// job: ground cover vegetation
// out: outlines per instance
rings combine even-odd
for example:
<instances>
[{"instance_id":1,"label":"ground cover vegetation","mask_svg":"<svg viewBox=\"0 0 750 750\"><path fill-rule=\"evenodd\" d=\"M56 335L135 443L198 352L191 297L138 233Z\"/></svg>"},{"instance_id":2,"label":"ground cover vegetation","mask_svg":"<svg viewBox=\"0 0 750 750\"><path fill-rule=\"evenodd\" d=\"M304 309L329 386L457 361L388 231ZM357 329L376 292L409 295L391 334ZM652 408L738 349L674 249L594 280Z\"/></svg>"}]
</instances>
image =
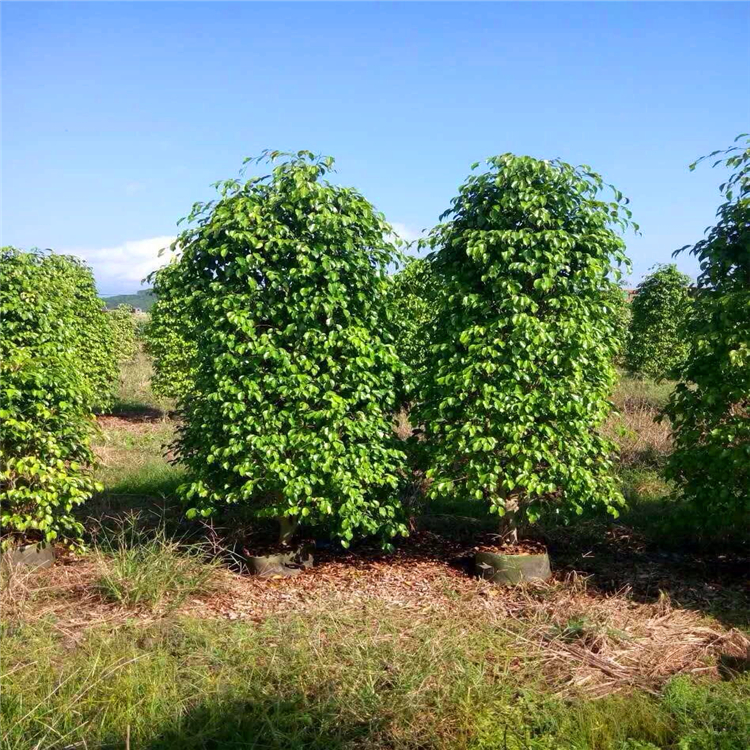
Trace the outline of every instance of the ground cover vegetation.
<instances>
[{"instance_id":1,"label":"ground cover vegetation","mask_svg":"<svg viewBox=\"0 0 750 750\"><path fill-rule=\"evenodd\" d=\"M177 247L182 256L153 279L161 293L144 344L112 346L107 414L96 414L91 375L80 364L82 339L73 307L93 289L81 266L58 256L4 249L0 290L3 532L9 540L80 538L85 554L60 551L56 566L32 573L0 565L1 744L9 748L494 748L506 750L745 750L750 736L750 600L746 586L750 541L742 459L747 448L747 268L747 150L742 147L723 156L732 171L716 228L694 248L704 266L688 327L695 339L678 380L624 369L629 309L613 272L623 248L615 225L625 200L601 200L602 182L589 170L505 155L466 182L445 221L431 236L433 255L387 277L398 254L389 226L362 196L324 180L332 162L307 154L273 154L269 177L221 184L217 201L196 207ZM497 529L497 514L510 500L534 523L524 533L551 552L553 580L505 589L469 575L478 538ZM317 564L297 577L264 580L246 574L247 547L281 512L304 519ZM573 406L566 407L547 369L567 384ZM517 480L503 497L492 474ZM524 436L538 446L521 463ZM423 330L397 316L408 307ZM512 228L502 225L504 210L516 217ZM687 475L696 454L701 475ZM65 295L73 278L83 291ZM571 448L553 439L562 429Z\"/></svg>"}]
</instances>

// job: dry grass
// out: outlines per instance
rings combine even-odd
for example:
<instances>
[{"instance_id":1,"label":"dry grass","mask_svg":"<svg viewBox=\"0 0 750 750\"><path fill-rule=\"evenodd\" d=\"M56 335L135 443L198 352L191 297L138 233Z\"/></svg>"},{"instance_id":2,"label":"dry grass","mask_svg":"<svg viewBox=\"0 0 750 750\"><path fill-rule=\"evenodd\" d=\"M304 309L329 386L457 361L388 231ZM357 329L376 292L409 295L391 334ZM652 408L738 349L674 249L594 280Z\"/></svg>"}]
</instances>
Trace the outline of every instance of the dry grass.
<instances>
[{"instance_id":1,"label":"dry grass","mask_svg":"<svg viewBox=\"0 0 750 750\"><path fill-rule=\"evenodd\" d=\"M227 582L225 596L191 607L195 615L257 621L291 612L313 612L323 605L332 611L346 611L375 604L410 613L413 623L438 613L466 624L468 638L473 629L492 628L512 644L514 652L539 663L548 680L548 687L561 694L584 694L590 697L600 697L636 687L656 693L674 675L685 674L718 677L720 661L725 657L750 660L750 639L737 629L726 629L695 612L671 606L667 597L655 604L636 603L626 592L608 596L589 590L583 578L572 575L547 584L532 584L512 589L501 588L479 579L470 579L443 564L427 562L369 567L366 573L343 575L326 569L305 573L303 577L258 585L256 580L233 576Z\"/></svg>"},{"instance_id":2,"label":"dry grass","mask_svg":"<svg viewBox=\"0 0 750 750\"><path fill-rule=\"evenodd\" d=\"M671 446L671 432L668 422L656 422L658 413L653 407L647 404L636 402L625 404L621 413L611 415L604 428L605 434L619 446L621 466L632 466L647 463L654 464L669 453Z\"/></svg>"},{"instance_id":3,"label":"dry grass","mask_svg":"<svg viewBox=\"0 0 750 750\"><path fill-rule=\"evenodd\" d=\"M400 440L406 440L411 437L413 428L409 420L409 412L405 409L400 409L394 418L393 427L394 431Z\"/></svg>"},{"instance_id":4,"label":"dry grass","mask_svg":"<svg viewBox=\"0 0 750 750\"><path fill-rule=\"evenodd\" d=\"M102 432L97 448L107 490L88 507L93 553L82 557L63 554L51 570L5 576L0 582L4 650L3 723L0 741L7 748L139 747L150 748L218 747L488 750L676 750L745 750L750 724L750 682L737 673L750 664L748 635L657 594L676 568L652 565L643 540L624 526L601 527L591 518L593 545L579 549L563 530L576 571L584 562L609 555L620 569L631 565L634 587L643 575L656 593L649 600L619 583L605 592L606 569L590 580L574 572L558 572L552 582L504 588L467 575L467 560L481 519L448 517L431 532L424 523L390 556L365 546L352 552L316 552L316 567L293 579L259 580L185 554L184 545L164 536L160 545L148 542L171 507L180 473L168 464L163 450L175 426L150 402L142 363L135 363L121 415L100 417ZM627 471L649 477L669 446L668 429L652 422L669 388L623 379L615 399L623 413L606 427L623 448ZM151 536L112 543L111 528L133 506L159 511L159 518L144 524ZM207 529L204 537L222 551L222 530ZM401 414L396 428L405 433L409 421ZM715 580L707 577L700 586L715 587Z\"/></svg>"},{"instance_id":5,"label":"dry grass","mask_svg":"<svg viewBox=\"0 0 750 750\"><path fill-rule=\"evenodd\" d=\"M699 614L673 606L666 596L651 605L634 601L627 590L608 596L588 587L586 579L574 574L559 577L550 583L503 588L469 576L449 560L439 556L433 539L429 540L432 556L404 552L391 557L362 558L352 555L320 560L315 568L295 578L269 581L207 567L215 586L181 586L178 600L167 592L171 607L162 607L162 597L144 609L142 597L122 596L102 600L102 559L106 562L109 577L113 566L99 553L88 558L66 558L53 569L3 590L4 617L20 622L53 616L59 631L74 640L81 637L80 626L101 623L121 627L135 616L145 624L171 611L188 617L248 622L258 625L275 618L298 616L315 620L321 612L354 613L367 607L400 614L416 626L438 617L463 624L467 639L488 631L497 632L521 661L535 664L537 677L544 676L548 689L561 695L584 695L596 698L636 688L655 693L670 679L679 674L718 678L722 659L750 660L750 640L738 630L724 628ZM128 567L118 572L119 590L128 592L145 579L154 583L147 567L140 571ZM209 580L207 576L195 576L191 560L189 582Z\"/></svg>"},{"instance_id":6,"label":"dry grass","mask_svg":"<svg viewBox=\"0 0 750 750\"><path fill-rule=\"evenodd\" d=\"M668 420L658 422L657 418L668 397L672 384L657 385L651 382L623 376L612 399L617 411L611 415L604 427L604 433L618 445L620 452L620 467L629 467L646 464L653 465L659 464L671 449L671 433Z\"/></svg>"},{"instance_id":7,"label":"dry grass","mask_svg":"<svg viewBox=\"0 0 750 750\"><path fill-rule=\"evenodd\" d=\"M627 592L609 596L592 596L586 589L585 580L575 577L550 597L530 597L512 616L518 621L519 643L541 650L545 671L554 681L564 686L563 692L598 697L637 688L656 694L668 680L678 675L710 676L718 680L724 658L750 660L750 639L739 630L723 628L693 612L674 607L666 596L654 604L642 604L632 601Z\"/></svg>"},{"instance_id":8,"label":"dry grass","mask_svg":"<svg viewBox=\"0 0 750 750\"><path fill-rule=\"evenodd\" d=\"M31 570L23 566L1 566L0 571L0 611L5 622L18 622L32 619L37 616L37 600L43 596L46 590L42 582L45 576L41 571Z\"/></svg>"}]
</instances>

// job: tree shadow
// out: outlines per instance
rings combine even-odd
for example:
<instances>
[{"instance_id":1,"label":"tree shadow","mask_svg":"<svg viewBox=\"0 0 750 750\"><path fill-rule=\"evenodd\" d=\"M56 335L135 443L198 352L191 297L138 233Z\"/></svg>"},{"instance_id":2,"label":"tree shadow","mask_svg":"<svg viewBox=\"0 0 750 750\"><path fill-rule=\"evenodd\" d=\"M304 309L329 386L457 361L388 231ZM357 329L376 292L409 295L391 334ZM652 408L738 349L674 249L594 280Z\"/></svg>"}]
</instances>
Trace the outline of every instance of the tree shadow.
<instances>
[{"instance_id":1,"label":"tree shadow","mask_svg":"<svg viewBox=\"0 0 750 750\"><path fill-rule=\"evenodd\" d=\"M127 422L134 423L157 422L175 416L174 412L154 405L135 401L117 401L112 408L105 413L98 416L103 417L116 417L121 420Z\"/></svg>"},{"instance_id":2,"label":"tree shadow","mask_svg":"<svg viewBox=\"0 0 750 750\"><path fill-rule=\"evenodd\" d=\"M674 605L711 616L724 625L750 631L750 528L747 523L716 530L699 529L680 507L666 499L618 520L602 515L592 515L568 526L549 521L526 527L524 538L543 542L549 548L554 572L563 574L573 572L588 576L590 588L609 594L626 591L633 600L643 603L656 603L666 595ZM476 517L449 515L424 516L419 519L419 529L431 531L436 539L426 547L441 548L449 564L471 574L473 567L472 541L498 524L496 518L479 513ZM422 550L405 539L403 554L412 545L414 557L422 557Z\"/></svg>"},{"instance_id":3,"label":"tree shadow","mask_svg":"<svg viewBox=\"0 0 750 750\"><path fill-rule=\"evenodd\" d=\"M626 591L636 602L655 603L666 595L674 605L711 616L726 626L750 630L750 554L745 550L723 551L659 544L625 524L594 522L567 533L563 530L545 531L544 536L557 571L581 573L589 577L589 586L606 594Z\"/></svg>"},{"instance_id":4,"label":"tree shadow","mask_svg":"<svg viewBox=\"0 0 750 750\"><path fill-rule=\"evenodd\" d=\"M183 716L170 722L153 740L144 746L148 750L331 750L363 744L379 730L379 721L341 722L340 712L334 704L314 704L310 697L300 696L271 698L264 702L251 698L226 702L205 702L190 710Z\"/></svg>"}]
</instances>

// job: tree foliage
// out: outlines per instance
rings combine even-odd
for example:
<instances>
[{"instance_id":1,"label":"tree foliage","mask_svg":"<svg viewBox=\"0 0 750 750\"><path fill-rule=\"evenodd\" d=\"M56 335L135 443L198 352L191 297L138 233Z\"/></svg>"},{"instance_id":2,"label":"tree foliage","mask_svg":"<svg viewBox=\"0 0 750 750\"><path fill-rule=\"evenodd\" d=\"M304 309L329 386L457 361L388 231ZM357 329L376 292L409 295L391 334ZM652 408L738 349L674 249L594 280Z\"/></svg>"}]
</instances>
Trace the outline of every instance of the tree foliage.
<instances>
[{"instance_id":1,"label":"tree foliage","mask_svg":"<svg viewBox=\"0 0 750 750\"><path fill-rule=\"evenodd\" d=\"M73 507L85 501L96 488L90 470L93 458L90 448L92 390L99 383L100 339L90 342L89 357L83 356L82 341L85 333L99 332L90 295L94 283L89 270L72 257L21 251L8 246L2 250L0 269L0 418L3 424L0 439L0 523L4 547L17 541L78 541L82 528L72 515Z\"/></svg>"},{"instance_id":2,"label":"tree foliage","mask_svg":"<svg viewBox=\"0 0 750 750\"><path fill-rule=\"evenodd\" d=\"M153 359L152 390L159 396L180 400L190 393L194 383L194 371L197 354L196 343L196 320L192 315L190 302L193 292L181 282L182 267L175 262L171 262L153 273L149 278L156 300L151 310L150 320L145 329L146 346Z\"/></svg>"},{"instance_id":3,"label":"tree foliage","mask_svg":"<svg viewBox=\"0 0 750 750\"><path fill-rule=\"evenodd\" d=\"M631 304L628 298L628 294L622 285L622 279L618 283L609 284L604 290L609 315L613 323L615 339L614 343L616 352L615 361L618 366L622 366L630 341L630 332L632 316Z\"/></svg>"},{"instance_id":4,"label":"tree foliage","mask_svg":"<svg viewBox=\"0 0 750 750\"><path fill-rule=\"evenodd\" d=\"M714 520L736 511L742 512L750 508L750 138L740 135L735 146L724 152L715 152L709 156L723 155L714 165L721 164L731 170L731 177L719 188L725 200L717 210L717 224L708 230L706 237L688 249L699 259L701 271L698 281L697 310L690 323L691 348L683 374L665 410L672 424L675 447L667 466L668 476L677 482L685 499Z\"/></svg>"},{"instance_id":5,"label":"tree foliage","mask_svg":"<svg viewBox=\"0 0 750 750\"><path fill-rule=\"evenodd\" d=\"M626 356L626 366L631 372L648 376L658 380L667 377L678 377L687 357L689 349L689 338L687 334L687 326L692 308L690 292L690 277L680 272L674 264L660 266L639 284L632 306L632 316L629 341Z\"/></svg>"},{"instance_id":6,"label":"tree foliage","mask_svg":"<svg viewBox=\"0 0 750 750\"><path fill-rule=\"evenodd\" d=\"M621 263L626 263L623 240L613 229L628 226L630 214L619 191L609 203L598 197L605 184L596 173L557 161L546 161L506 154L488 160L489 171L469 176L443 218L450 219L433 230L427 242L435 250L430 261L446 288L440 304L436 337L427 364L429 375L414 423L423 424L432 496L455 492L488 503L494 512L535 520L545 506L554 505L558 513L581 512L585 505L602 505L614 511L622 499L611 474L613 446L597 431L611 409L608 399L615 378L613 359L617 351L616 317L610 301Z\"/></svg>"},{"instance_id":7,"label":"tree foliage","mask_svg":"<svg viewBox=\"0 0 750 750\"><path fill-rule=\"evenodd\" d=\"M436 316L436 307L439 285L431 264L425 259L408 257L403 268L392 277L391 289L392 318L395 325L396 346L398 355L405 368L397 401L403 403L411 401L415 398L418 384L425 376L426 360Z\"/></svg>"},{"instance_id":8,"label":"tree foliage","mask_svg":"<svg viewBox=\"0 0 750 750\"><path fill-rule=\"evenodd\" d=\"M132 306L122 304L113 310L107 313L107 319L112 330L113 338L113 348L116 361L120 364L131 361L135 356L138 350L138 344L137 325Z\"/></svg>"},{"instance_id":9,"label":"tree foliage","mask_svg":"<svg viewBox=\"0 0 750 750\"><path fill-rule=\"evenodd\" d=\"M56 268L58 289L65 287L71 299L62 299L58 302L61 316L59 325L68 328L86 390L88 402L95 411L105 411L111 407L114 401L119 375L119 364L117 355L115 334L103 304L97 293L94 278L90 268L79 258L52 253L45 256L45 263Z\"/></svg>"},{"instance_id":10,"label":"tree foliage","mask_svg":"<svg viewBox=\"0 0 750 750\"><path fill-rule=\"evenodd\" d=\"M181 257L169 274L169 300L183 299L187 312L171 309L182 335L191 330L196 352L193 382L182 404L185 421L179 437L180 458L194 479L184 490L190 514L208 514L220 503L245 503L259 515L309 523L324 522L345 546L357 535L380 533L387 539L404 530L396 497L404 460L391 428L395 379L400 367L388 325L388 265L397 259L397 248L390 242L391 228L369 202L353 189L334 186L323 178L334 162L303 151L293 156L271 151L266 157L274 164L270 175L245 181L232 180L220 183L217 201L196 205L188 218L191 225L174 243ZM183 328L186 314L194 325Z\"/></svg>"}]
</instances>

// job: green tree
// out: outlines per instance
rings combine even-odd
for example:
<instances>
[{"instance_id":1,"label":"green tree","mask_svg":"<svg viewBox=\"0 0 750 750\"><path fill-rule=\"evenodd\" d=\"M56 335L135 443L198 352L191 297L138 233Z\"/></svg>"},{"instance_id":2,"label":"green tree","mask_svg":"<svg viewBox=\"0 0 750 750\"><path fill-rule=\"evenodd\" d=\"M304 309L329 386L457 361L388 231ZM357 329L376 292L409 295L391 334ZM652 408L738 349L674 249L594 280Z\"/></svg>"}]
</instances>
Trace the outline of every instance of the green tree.
<instances>
[{"instance_id":1,"label":"green tree","mask_svg":"<svg viewBox=\"0 0 750 750\"><path fill-rule=\"evenodd\" d=\"M616 350L615 362L619 367L623 364L625 355L630 342L630 330L632 315L631 305L629 300L627 291L622 287L622 281L610 285L603 291L607 300L608 313L611 317L614 325L615 344Z\"/></svg>"},{"instance_id":2,"label":"green tree","mask_svg":"<svg viewBox=\"0 0 750 750\"><path fill-rule=\"evenodd\" d=\"M208 514L220 503L244 503L259 515L281 520L281 541L287 541L299 521L325 523L346 547L356 535L381 534L386 540L405 531L396 494L402 473L403 455L391 428L395 379L401 368L389 331L387 267L398 259L398 249L390 242L391 228L364 197L353 189L334 186L324 179L334 161L303 151L293 155L270 152L266 156L274 164L270 175L241 182L233 179L219 184L219 199L206 205L197 204L188 218L192 225L174 243L181 254L170 281L172 300L184 296L193 328L196 350L193 384L182 402L185 422L179 437L180 458L194 478L184 489L189 515Z\"/></svg>"},{"instance_id":3,"label":"green tree","mask_svg":"<svg viewBox=\"0 0 750 750\"><path fill-rule=\"evenodd\" d=\"M486 503L505 519L503 525L514 538L518 521L537 519L544 508L552 505L558 514L580 513L586 505L601 505L613 512L623 500L610 473L614 448L597 430L610 410L609 398L615 378L613 360L619 344L611 292L625 258L623 241L613 229L628 227L630 214L618 190L609 203L598 197L605 183L587 168L575 168L565 163L506 154L488 159L488 171L468 177L442 219L451 218L433 230L427 242L435 251L430 261L445 286L421 404L414 422L423 425L432 497L456 492Z\"/></svg>"},{"instance_id":4,"label":"green tree","mask_svg":"<svg viewBox=\"0 0 750 750\"><path fill-rule=\"evenodd\" d=\"M631 372L649 376L658 380L668 377L677 377L686 361L689 349L689 338L687 334L687 326L692 308L690 292L690 277L680 272L674 264L659 266L640 283L633 301L629 341L626 354L626 367Z\"/></svg>"},{"instance_id":5,"label":"green tree","mask_svg":"<svg viewBox=\"0 0 750 750\"><path fill-rule=\"evenodd\" d=\"M105 411L111 407L114 401L119 374L119 363L115 351L116 343L115 336L102 300L98 296L93 275L90 268L77 257L50 253L44 256L47 266L55 266L58 279L56 288L67 288L68 299L58 297L55 303L60 315L60 326L66 326L71 336L71 345L75 350L80 371L83 378L89 404L96 411Z\"/></svg>"},{"instance_id":6,"label":"green tree","mask_svg":"<svg viewBox=\"0 0 750 750\"><path fill-rule=\"evenodd\" d=\"M688 250L699 259L701 270L697 284L697 310L690 323L691 348L682 376L665 410L672 423L674 449L667 466L667 476L677 482L683 497L710 521L728 520L750 508L750 137L738 136L736 147L709 155L723 154L718 162L731 170L730 178L719 188L725 199L717 211L717 222L702 241L677 251Z\"/></svg>"},{"instance_id":7,"label":"green tree","mask_svg":"<svg viewBox=\"0 0 750 750\"><path fill-rule=\"evenodd\" d=\"M0 438L0 521L3 548L18 542L65 540L73 545L79 542L82 528L72 515L73 507L87 500L96 488L90 469L93 459L89 442L93 424L90 410L92 399L89 361L81 359L81 328L86 330L90 323L86 316L92 312L87 293L93 286L93 278L76 259L4 247L0 267L0 417L3 423Z\"/></svg>"},{"instance_id":8,"label":"green tree","mask_svg":"<svg viewBox=\"0 0 750 750\"><path fill-rule=\"evenodd\" d=\"M151 309L150 319L145 329L146 347L153 359L152 390L159 396L175 399L179 403L194 387L194 371L197 354L196 341L196 319L192 316L190 301L194 290L185 287L181 280L182 267L174 261L155 271L148 279L156 299Z\"/></svg>"},{"instance_id":9,"label":"green tree","mask_svg":"<svg viewBox=\"0 0 750 750\"><path fill-rule=\"evenodd\" d=\"M112 330L114 354L116 361L120 364L131 361L135 356L138 350L137 326L132 305L120 304L117 308L107 313L107 319Z\"/></svg>"},{"instance_id":10,"label":"green tree","mask_svg":"<svg viewBox=\"0 0 750 750\"><path fill-rule=\"evenodd\" d=\"M415 397L418 384L425 375L426 360L436 316L436 306L439 287L431 265L427 260L409 257L402 268L392 277L391 284L392 315L395 327L396 344L398 355L405 367L397 401L401 404L411 402Z\"/></svg>"}]
</instances>

